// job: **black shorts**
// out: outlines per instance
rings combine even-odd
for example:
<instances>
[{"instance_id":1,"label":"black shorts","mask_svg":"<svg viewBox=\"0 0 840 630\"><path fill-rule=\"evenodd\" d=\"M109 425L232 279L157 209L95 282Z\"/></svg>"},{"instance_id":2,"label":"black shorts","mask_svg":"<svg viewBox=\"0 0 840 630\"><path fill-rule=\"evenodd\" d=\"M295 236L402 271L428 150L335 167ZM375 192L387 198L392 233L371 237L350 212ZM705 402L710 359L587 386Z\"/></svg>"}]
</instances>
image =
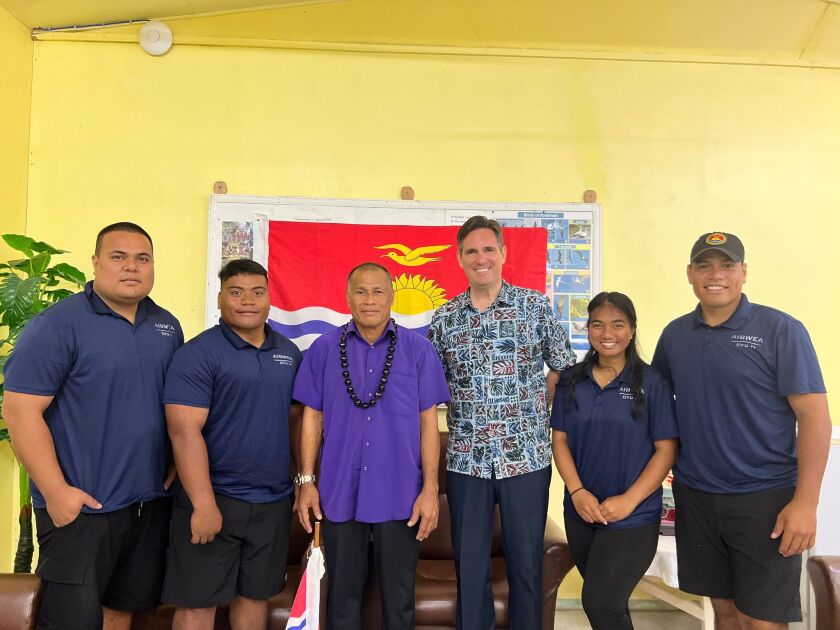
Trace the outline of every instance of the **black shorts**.
<instances>
[{"instance_id":1,"label":"black shorts","mask_svg":"<svg viewBox=\"0 0 840 630\"><path fill-rule=\"evenodd\" d=\"M281 592L286 583L286 566L291 524L291 498L271 503L250 503L215 493L215 500L223 519L221 532L208 544L191 544L191 526L192 506L186 493L180 486L176 489L172 517L167 564L162 600L183 608L208 608L229 603L238 595L255 600L265 600Z\"/></svg>"},{"instance_id":2,"label":"black shorts","mask_svg":"<svg viewBox=\"0 0 840 630\"><path fill-rule=\"evenodd\" d=\"M38 629L85 630L102 626L102 606L117 610L139 612L154 608L158 605L164 573L166 546L172 499L167 497L102 514L81 513L74 521L60 528L54 525L46 509L35 508L37 533L40 550L36 572L42 580L42 597L37 622Z\"/></svg>"},{"instance_id":3,"label":"black shorts","mask_svg":"<svg viewBox=\"0 0 840 630\"><path fill-rule=\"evenodd\" d=\"M676 535L679 584L681 590L698 595L732 600L739 611L755 619L779 623L801 621L800 593L801 555L785 557L779 553L780 539L770 539L778 514L793 497L794 487L743 494L714 494L697 491L675 481L673 487L676 506Z\"/></svg>"}]
</instances>

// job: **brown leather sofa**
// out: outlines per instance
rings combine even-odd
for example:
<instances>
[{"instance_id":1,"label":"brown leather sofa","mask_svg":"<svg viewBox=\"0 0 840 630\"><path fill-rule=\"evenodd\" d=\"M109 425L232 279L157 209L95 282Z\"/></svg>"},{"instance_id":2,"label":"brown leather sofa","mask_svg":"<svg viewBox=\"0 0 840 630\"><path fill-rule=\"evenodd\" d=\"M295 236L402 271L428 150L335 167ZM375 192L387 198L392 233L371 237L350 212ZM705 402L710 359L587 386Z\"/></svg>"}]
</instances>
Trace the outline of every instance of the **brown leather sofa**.
<instances>
[{"instance_id":1,"label":"brown leather sofa","mask_svg":"<svg viewBox=\"0 0 840 630\"><path fill-rule=\"evenodd\" d=\"M455 629L456 586L446 488L444 457L448 435L441 432L440 496L440 516L438 529L421 545L416 584L416 630ZM34 627L34 614L38 604L38 578L28 574L0 574L0 630L26 630ZM557 590L564 577L573 566L573 560L561 532L549 521L544 541L542 630L553 629ZM284 629L302 570L301 560L310 540L297 521L293 518L288 570L288 584L285 590L270 601L268 629ZM507 586L498 512L494 520L494 531L492 545L493 591L496 614L496 627L501 630L510 627L507 603ZM155 611L136 617L132 630L166 630L170 628L173 612L172 606L162 606ZM362 627L366 630L379 630L379 599L375 576L371 575L366 591ZM216 629L229 630L227 610L221 607L217 612ZM322 591L322 620L326 601L326 577Z\"/></svg>"},{"instance_id":2,"label":"brown leather sofa","mask_svg":"<svg viewBox=\"0 0 840 630\"><path fill-rule=\"evenodd\" d=\"M813 556L807 560L807 570L812 584L816 608L816 630L840 630L840 556Z\"/></svg>"}]
</instances>

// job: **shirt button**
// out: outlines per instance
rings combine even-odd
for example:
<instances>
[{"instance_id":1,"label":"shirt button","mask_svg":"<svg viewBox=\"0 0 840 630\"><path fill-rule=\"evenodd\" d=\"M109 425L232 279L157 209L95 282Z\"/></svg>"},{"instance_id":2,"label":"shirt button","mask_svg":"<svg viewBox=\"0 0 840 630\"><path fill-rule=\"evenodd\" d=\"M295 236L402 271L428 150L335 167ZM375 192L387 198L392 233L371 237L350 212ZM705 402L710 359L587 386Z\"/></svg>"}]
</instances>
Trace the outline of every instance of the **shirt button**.
<instances>
[{"instance_id":1,"label":"shirt button","mask_svg":"<svg viewBox=\"0 0 840 630\"><path fill-rule=\"evenodd\" d=\"M369 368L368 372L371 373L373 372L373 369L371 368Z\"/></svg>"},{"instance_id":2,"label":"shirt button","mask_svg":"<svg viewBox=\"0 0 840 630\"><path fill-rule=\"evenodd\" d=\"M369 415L367 418L368 422L369 421L372 419Z\"/></svg>"},{"instance_id":3,"label":"shirt button","mask_svg":"<svg viewBox=\"0 0 840 630\"><path fill-rule=\"evenodd\" d=\"M370 443L369 442L365 442L365 446L369 447L370 445Z\"/></svg>"},{"instance_id":4,"label":"shirt button","mask_svg":"<svg viewBox=\"0 0 840 630\"><path fill-rule=\"evenodd\" d=\"M369 470L368 469L366 466L362 469L365 471Z\"/></svg>"}]
</instances>

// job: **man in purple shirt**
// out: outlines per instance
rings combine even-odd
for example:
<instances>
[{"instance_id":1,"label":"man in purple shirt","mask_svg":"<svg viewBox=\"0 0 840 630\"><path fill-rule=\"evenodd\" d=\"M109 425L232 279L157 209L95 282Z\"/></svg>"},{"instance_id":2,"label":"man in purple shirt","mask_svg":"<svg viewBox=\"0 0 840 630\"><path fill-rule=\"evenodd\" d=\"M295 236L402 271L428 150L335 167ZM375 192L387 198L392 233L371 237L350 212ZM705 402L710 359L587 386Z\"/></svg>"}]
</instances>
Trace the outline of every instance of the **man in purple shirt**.
<instances>
[{"instance_id":1,"label":"man in purple shirt","mask_svg":"<svg viewBox=\"0 0 840 630\"><path fill-rule=\"evenodd\" d=\"M414 583L419 543L437 527L439 439L436 406L450 399L442 368L432 345L425 338L394 323L390 311L394 297L390 274L382 265L365 262L349 272L347 298L353 320L316 340L306 353L295 383L293 397L304 405L300 460L298 514L303 527L311 533L310 509L322 523L329 584L327 624L331 630L361 630L361 598L367 572L368 544L373 541L374 562L381 587L383 628L389 630L414 629ZM316 488L314 470L323 435L319 482Z\"/></svg>"}]
</instances>

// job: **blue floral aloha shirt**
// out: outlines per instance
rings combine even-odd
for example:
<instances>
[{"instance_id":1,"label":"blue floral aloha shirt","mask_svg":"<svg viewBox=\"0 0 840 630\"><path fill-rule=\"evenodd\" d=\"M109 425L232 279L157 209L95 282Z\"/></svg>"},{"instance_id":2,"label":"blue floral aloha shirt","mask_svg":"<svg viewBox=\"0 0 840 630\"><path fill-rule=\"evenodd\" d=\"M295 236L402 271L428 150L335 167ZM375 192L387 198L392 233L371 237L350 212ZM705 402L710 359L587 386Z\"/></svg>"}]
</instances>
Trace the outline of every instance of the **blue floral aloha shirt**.
<instances>
[{"instance_id":1,"label":"blue floral aloha shirt","mask_svg":"<svg viewBox=\"0 0 840 630\"><path fill-rule=\"evenodd\" d=\"M557 372L575 363L564 327L555 317L548 298L539 292L503 283L499 296L485 312L479 312L472 304L467 290L435 311L428 334L441 359L450 389L451 399L448 417L449 437L447 459L447 470L484 478L507 478L543 469L551 464L551 445L544 363Z\"/></svg>"}]
</instances>

